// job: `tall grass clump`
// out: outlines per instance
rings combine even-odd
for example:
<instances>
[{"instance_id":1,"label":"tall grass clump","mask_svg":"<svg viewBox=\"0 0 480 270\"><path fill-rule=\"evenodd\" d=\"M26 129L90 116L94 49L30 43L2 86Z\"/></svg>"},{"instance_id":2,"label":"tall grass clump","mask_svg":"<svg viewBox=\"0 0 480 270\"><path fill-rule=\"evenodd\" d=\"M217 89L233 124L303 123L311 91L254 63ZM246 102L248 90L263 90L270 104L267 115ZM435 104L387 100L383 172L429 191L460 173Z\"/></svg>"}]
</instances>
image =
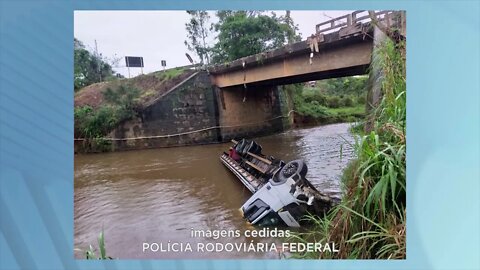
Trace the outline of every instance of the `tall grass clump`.
<instances>
[{"instance_id":1,"label":"tall grass clump","mask_svg":"<svg viewBox=\"0 0 480 270\"><path fill-rule=\"evenodd\" d=\"M309 232L295 235L296 240L334 243L341 250L337 253L309 254L295 254L298 256L314 258L403 259L406 255L406 100L405 45L403 41L396 42L387 40L374 50L372 62L372 72L379 72L377 77L382 89L382 98L377 108L372 112L374 121L372 130L365 134L356 144L357 159L351 162L342 177L343 195L341 203L335 207L326 217L322 218L312 216L308 217L314 225Z\"/></svg>"},{"instance_id":2,"label":"tall grass clump","mask_svg":"<svg viewBox=\"0 0 480 270\"><path fill-rule=\"evenodd\" d=\"M113 258L109 256L108 257L106 253L105 242L104 233L102 229L102 231L97 238L98 246L98 250L96 250L91 244L87 250L77 249L74 250L81 252L85 255L85 259L90 260L102 260L113 259Z\"/></svg>"}]
</instances>

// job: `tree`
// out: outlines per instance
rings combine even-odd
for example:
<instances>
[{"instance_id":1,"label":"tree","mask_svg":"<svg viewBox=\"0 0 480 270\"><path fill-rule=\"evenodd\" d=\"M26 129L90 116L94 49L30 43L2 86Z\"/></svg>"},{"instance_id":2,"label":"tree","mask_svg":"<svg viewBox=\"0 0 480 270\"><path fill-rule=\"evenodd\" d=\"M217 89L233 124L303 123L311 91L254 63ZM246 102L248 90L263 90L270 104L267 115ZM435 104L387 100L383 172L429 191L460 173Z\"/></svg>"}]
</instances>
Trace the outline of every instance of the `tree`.
<instances>
[{"instance_id":1,"label":"tree","mask_svg":"<svg viewBox=\"0 0 480 270\"><path fill-rule=\"evenodd\" d=\"M113 76L112 66L103 59L101 55L97 56L91 53L87 50L82 42L75 38L74 39L74 90L76 91L83 87L87 86L94 83L102 81L107 78Z\"/></svg>"},{"instance_id":2,"label":"tree","mask_svg":"<svg viewBox=\"0 0 480 270\"><path fill-rule=\"evenodd\" d=\"M218 41L214 46L212 50L213 57L211 62L219 63L231 61L243 57L280 47L286 44L289 39L294 40L299 38L295 36L295 29L292 29L293 21L285 23L285 17L277 17L273 11L270 16L265 15L263 11L218 11L216 14L220 21L213 26L218 33L217 37Z\"/></svg>"},{"instance_id":3,"label":"tree","mask_svg":"<svg viewBox=\"0 0 480 270\"><path fill-rule=\"evenodd\" d=\"M292 30L287 37L288 41L289 44L294 42L295 41L299 41L301 40L301 36L298 34L297 33L299 29L298 25L294 23L293 19L292 19L290 14L290 10L286 10L286 13L284 17L281 17L281 20Z\"/></svg>"},{"instance_id":4,"label":"tree","mask_svg":"<svg viewBox=\"0 0 480 270\"><path fill-rule=\"evenodd\" d=\"M202 64L206 62L208 65L210 61L209 56L209 48L207 44L206 40L209 34L211 28L208 27L210 17L207 11L198 11L190 10L186 12L191 16L189 23L185 24L187 32L187 37L189 41L185 40L184 43L190 51L195 52L198 56Z\"/></svg>"},{"instance_id":5,"label":"tree","mask_svg":"<svg viewBox=\"0 0 480 270\"><path fill-rule=\"evenodd\" d=\"M85 49L85 47L83 43L84 42L82 42L74 37L74 49Z\"/></svg>"}]
</instances>

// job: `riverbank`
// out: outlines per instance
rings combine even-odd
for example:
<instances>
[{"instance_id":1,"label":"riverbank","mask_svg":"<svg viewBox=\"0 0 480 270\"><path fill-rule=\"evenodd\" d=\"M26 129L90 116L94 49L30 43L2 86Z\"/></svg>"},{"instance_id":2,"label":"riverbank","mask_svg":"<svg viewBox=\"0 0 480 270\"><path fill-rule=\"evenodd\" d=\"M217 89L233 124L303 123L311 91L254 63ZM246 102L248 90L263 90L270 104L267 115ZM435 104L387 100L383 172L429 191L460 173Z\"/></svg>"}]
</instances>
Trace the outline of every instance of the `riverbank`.
<instances>
[{"instance_id":1,"label":"riverbank","mask_svg":"<svg viewBox=\"0 0 480 270\"><path fill-rule=\"evenodd\" d=\"M406 125L406 97L405 44L401 42L396 43L387 39L374 53L372 64L375 78L381 73L381 82L382 100L369 119L373 119L372 128L365 133L359 142L355 144L356 159L352 161L344 171L342 177L343 195L341 203L336 207L324 218L310 216L314 226L308 232L295 235L298 239L305 241L336 242L339 246L340 252L335 254L301 253L294 256L306 258L377 259L404 259L406 255Z\"/></svg>"},{"instance_id":2,"label":"riverbank","mask_svg":"<svg viewBox=\"0 0 480 270\"><path fill-rule=\"evenodd\" d=\"M163 95L173 87L193 74L196 71L180 68L175 68L161 72L161 71L139 76L129 79L118 79L111 81L96 83L85 87L79 90L75 93L74 104L74 132L75 138L83 138L88 139L105 137L115 128L121 123L133 118L137 116L139 111L141 111L156 99Z\"/></svg>"},{"instance_id":3,"label":"riverbank","mask_svg":"<svg viewBox=\"0 0 480 270\"><path fill-rule=\"evenodd\" d=\"M316 116L302 114L295 112L294 117L294 125L296 128L303 127L331 124L338 123L344 123L357 122L363 120L365 116L366 109L364 104L359 104L353 107L328 108L327 107L325 111L325 115L314 117Z\"/></svg>"},{"instance_id":4,"label":"riverbank","mask_svg":"<svg viewBox=\"0 0 480 270\"><path fill-rule=\"evenodd\" d=\"M295 112L294 122L296 127L319 125L347 122L357 122L365 118L366 110L367 76L352 76L354 77L336 78L315 82L315 84L299 84L284 86L293 104Z\"/></svg>"}]
</instances>

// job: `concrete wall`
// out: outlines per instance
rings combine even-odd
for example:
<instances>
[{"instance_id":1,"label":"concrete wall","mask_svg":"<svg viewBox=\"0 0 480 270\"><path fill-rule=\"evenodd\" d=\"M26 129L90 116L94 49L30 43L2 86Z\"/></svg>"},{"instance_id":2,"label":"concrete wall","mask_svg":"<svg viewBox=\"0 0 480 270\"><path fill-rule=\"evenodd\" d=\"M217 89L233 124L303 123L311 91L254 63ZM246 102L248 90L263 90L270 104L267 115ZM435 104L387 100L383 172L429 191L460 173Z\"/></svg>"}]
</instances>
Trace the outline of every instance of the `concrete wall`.
<instances>
[{"instance_id":1,"label":"concrete wall","mask_svg":"<svg viewBox=\"0 0 480 270\"><path fill-rule=\"evenodd\" d=\"M370 67L366 108L367 115L370 115L365 124L365 132L368 133L373 129L374 121L374 116L371 112L378 106L381 101L383 96L382 91L382 83L381 79L383 76L383 68L373 61ZM379 23L385 28L391 25L398 30L398 35L405 37L406 35L406 15L405 11L401 11L393 14L389 19L389 24L384 21ZM374 26L373 33L373 38L372 59L377 54L380 47L389 37L378 26Z\"/></svg>"},{"instance_id":2,"label":"concrete wall","mask_svg":"<svg viewBox=\"0 0 480 270\"><path fill-rule=\"evenodd\" d=\"M282 131L290 127L291 123L290 118L281 117L288 114L289 103L282 87L273 86L249 87L246 89L242 86L223 88L224 89L217 88L219 117L219 123L222 127L221 132L222 141L227 141L234 138L253 137L271 134Z\"/></svg>"},{"instance_id":3,"label":"concrete wall","mask_svg":"<svg viewBox=\"0 0 480 270\"><path fill-rule=\"evenodd\" d=\"M369 116L365 124L364 128L366 133L370 132L373 129L374 119L373 115L371 113L378 105L381 100L382 96L382 88L380 79L383 75L382 74L383 72L379 66L374 63L371 66L367 87L368 87L366 107L366 111ZM384 42L387 37L378 27L374 27L374 45L372 54L372 58L377 52L380 45Z\"/></svg>"},{"instance_id":4,"label":"concrete wall","mask_svg":"<svg viewBox=\"0 0 480 270\"><path fill-rule=\"evenodd\" d=\"M171 91L148 107L141 112L138 118L126 122L121 125L111 133L111 137L118 138L131 138L173 135L166 137L116 141L113 142L113 150L120 150L151 148L208 143L218 141L219 137L219 130L215 128L189 134L179 135L174 135L176 134L189 132L217 126L218 124L217 110L215 98L214 89L211 85L207 72L201 72Z\"/></svg>"},{"instance_id":5,"label":"concrete wall","mask_svg":"<svg viewBox=\"0 0 480 270\"><path fill-rule=\"evenodd\" d=\"M127 150L189 145L212 143L231 140L233 138L253 137L271 134L290 128L293 122L293 115L287 116L291 107L291 103L283 87L272 86L250 87L246 90L242 87L223 89L215 88L211 83L211 79L206 72L200 72L182 83L141 111L135 119L129 120L121 124L106 137L121 139L117 140L104 139L84 141L75 141L75 152L94 152Z\"/></svg>"}]
</instances>

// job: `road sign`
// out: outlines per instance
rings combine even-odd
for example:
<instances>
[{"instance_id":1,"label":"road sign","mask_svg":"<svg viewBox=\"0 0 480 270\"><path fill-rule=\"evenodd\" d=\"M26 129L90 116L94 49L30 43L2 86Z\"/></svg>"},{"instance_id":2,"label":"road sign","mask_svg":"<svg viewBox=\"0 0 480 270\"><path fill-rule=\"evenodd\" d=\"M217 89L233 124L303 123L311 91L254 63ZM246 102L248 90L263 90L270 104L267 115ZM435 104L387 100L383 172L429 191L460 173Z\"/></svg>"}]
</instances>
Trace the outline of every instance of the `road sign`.
<instances>
[{"instance_id":1,"label":"road sign","mask_svg":"<svg viewBox=\"0 0 480 270\"><path fill-rule=\"evenodd\" d=\"M143 57L125 56L126 64L127 67L144 67Z\"/></svg>"}]
</instances>

